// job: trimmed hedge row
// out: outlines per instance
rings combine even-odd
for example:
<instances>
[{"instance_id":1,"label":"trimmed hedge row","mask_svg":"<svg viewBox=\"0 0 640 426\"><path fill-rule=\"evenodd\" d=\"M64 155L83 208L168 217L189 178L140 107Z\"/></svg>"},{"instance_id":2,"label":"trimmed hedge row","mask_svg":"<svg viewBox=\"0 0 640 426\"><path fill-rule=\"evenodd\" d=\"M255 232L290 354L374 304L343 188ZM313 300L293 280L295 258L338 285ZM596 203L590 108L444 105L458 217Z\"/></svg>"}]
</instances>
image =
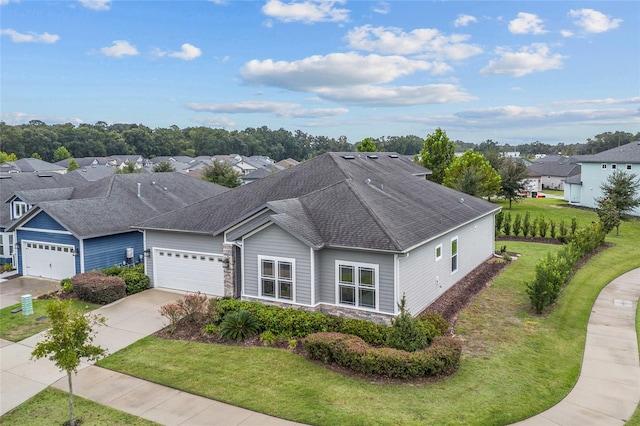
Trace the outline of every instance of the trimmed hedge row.
<instances>
[{"instance_id":1,"label":"trimmed hedge row","mask_svg":"<svg viewBox=\"0 0 640 426\"><path fill-rule=\"evenodd\" d=\"M254 315L260 324L259 332L269 331L274 335L288 338L293 337L303 338L311 334L321 332L336 332L358 336L370 345L377 346L385 345L390 328L389 326L369 321L340 317L319 312L309 312L304 310L268 305L255 301L244 301L222 298L224 299L213 299L210 306L209 321L215 324L219 324L227 314L242 310L248 311ZM439 314L417 319L427 337L427 344L432 342L435 337L444 333L449 329L446 322Z\"/></svg>"},{"instance_id":2,"label":"trimmed hedge row","mask_svg":"<svg viewBox=\"0 0 640 426\"><path fill-rule=\"evenodd\" d=\"M71 279L73 290L76 294L78 298L87 302L99 304L109 304L126 296L126 286L125 282L122 278L114 276L106 276L99 272L94 271L76 275Z\"/></svg>"},{"instance_id":3,"label":"trimmed hedge row","mask_svg":"<svg viewBox=\"0 0 640 426\"><path fill-rule=\"evenodd\" d=\"M303 345L309 358L327 363L334 363L358 373L370 376L377 376L402 379L409 379L430 376L438 376L452 372L459 364L462 348L461 341L448 337L437 337L429 347L423 350L411 352L390 348L371 347L362 339L356 336L332 332L322 332L313 334L304 339Z\"/></svg>"},{"instance_id":4,"label":"trimmed hedge row","mask_svg":"<svg viewBox=\"0 0 640 426\"><path fill-rule=\"evenodd\" d=\"M117 276L123 279L126 285L126 294L129 295L143 291L149 288L150 279L144 272L144 265L140 264L132 267L128 267L114 266L100 270L104 275L111 276Z\"/></svg>"}]
</instances>

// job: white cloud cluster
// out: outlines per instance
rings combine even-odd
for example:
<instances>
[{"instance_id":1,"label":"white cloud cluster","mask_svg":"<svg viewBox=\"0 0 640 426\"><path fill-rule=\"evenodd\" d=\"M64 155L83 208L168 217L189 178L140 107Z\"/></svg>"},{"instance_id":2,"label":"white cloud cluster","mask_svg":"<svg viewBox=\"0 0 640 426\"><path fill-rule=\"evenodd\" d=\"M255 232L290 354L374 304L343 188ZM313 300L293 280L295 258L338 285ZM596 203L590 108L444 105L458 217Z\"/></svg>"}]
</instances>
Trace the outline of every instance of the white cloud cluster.
<instances>
[{"instance_id":1,"label":"white cloud cluster","mask_svg":"<svg viewBox=\"0 0 640 426\"><path fill-rule=\"evenodd\" d=\"M85 7L93 10L100 11L105 11L110 9L111 1L112 0L77 0Z\"/></svg>"},{"instance_id":2,"label":"white cloud cluster","mask_svg":"<svg viewBox=\"0 0 640 426\"><path fill-rule=\"evenodd\" d=\"M341 22L348 21L349 17L349 10L335 7L336 4L344 4L344 0L335 1L315 0L308 0L301 2L285 2L278 0L269 0L262 8L262 12L266 15L284 22L302 22L308 24L319 22Z\"/></svg>"},{"instance_id":3,"label":"white cloud cluster","mask_svg":"<svg viewBox=\"0 0 640 426\"><path fill-rule=\"evenodd\" d=\"M106 56L116 57L131 56L135 56L139 54L137 48L125 40L114 40L112 46L108 47L104 47L100 49L100 52Z\"/></svg>"},{"instance_id":4,"label":"white cloud cluster","mask_svg":"<svg viewBox=\"0 0 640 426\"><path fill-rule=\"evenodd\" d=\"M470 23L477 22L477 18L471 15L461 14L456 18L456 19L453 24L456 27L465 27L469 25Z\"/></svg>"},{"instance_id":5,"label":"white cloud cluster","mask_svg":"<svg viewBox=\"0 0 640 426\"><path fill-rule=\"evenodd\" d=\"M58 35L50 34L47 32L40 34L33 32L24 33L20 33L12 29L4 29L0 31L1 35L6 35L10 37L13 42L18 43L40 43L51 44L57 42L60 38Z\"/></svg>"},{"instance_id":6,"label":"white cloud cluster","mask_svg":"<svg viewBox=\"0 0 640 426\"><path fill-rule=\"evenodd\" d=\"M196 103L190 103L185 105L189 110L200 112L225 113L235 114L240 113L270 113L280 117L299 118L314 118L335 116L347 113L349 109L343 108L325 108L301 109L301 105L296 103L275 102L265 101L242 101L244 102L226 103L210 103L206 104Z\"/></svg>"},{"instance_id":7,"label":"white cloud cluster","mask_svg":"<svg viewBox=\"0 0 640 426\"><path fill-rule=\"evenodd\" d=\"M491 60L487 66L479 72L484 75L495 75L510 74L517 77L521 77L530 73L562 68L563 61L566 57L559 54L552 54L548 46L544 43L534 43L530 45L522 47L520 51L514 52L505 47L498 47L495 52L500 58Z\"/></svg>"},{"instance_id":8,"label":"white cloud cluster","mask_svg":"<svg viewBox=\"0 0 640 426\"><path fill-rule=\"evenodd\" d=\"M529 13L524 12L520 12L516 18L509 22L509 31L513 34L531 34L538 35L546 33L546 30L544 28L543 22L537 15Z\"/></svg>"},{"instance_id":9,"label":"white cloud cluster","mask_svg":"<svg viewBox=\"0 0 640 426\"><path fill-rule=\"evenodd\" d=\"M640 97L633 97L629 98L616 99L614 98L594 99L585 99L577 100L559 101L554 103L554 105L607 105L630 104L640 104Z\"/></svg>"},{"instance_id":10,"label":"white cloud cluster","mask_svg":"<svg viewBox=\"0 0 640 426\"><path fill-rule=\"evenodd\" d=\"M202 55L202 51L197 47L193 45L188 43L183 43L180 51L172 52L167 52L157 48L151 51L151 55L156 58L161 58L167 56L184 60L189 61L197 58Z\"/></svg>"},{"instance_id":11,"label":"white cloud cluster","mask_svg":"<svg viewBox=\"0 0 640 426\"><path fill-rule=\"evenodd\" d=\"M13 2L14 3L18 3L21 1L19 0L0 0L0 6L3 6Z\"/></svg>"},{"instance_id":12,"label":"white cloud cluster","mask_svg":"<svg viewBox=\"0 0 640 426\"><path fill-rule=\"evenodd\" d=\"M569 16L576 19L574 23L589 33L599 33L606 32L610 30L618 28L622 21L622 19L614 19L598 11L591 9L580 9L578 10L570 10Z\"/></svg>"},{"instance_id":13,"label":"white cloud cluster","mask_svg":"<svg viewBox=\"0 0 640 426\"><path fill-rule=\"evenodd\" d=\"M390 6L389 2L381 1L372 7L372 11L379 14L385 15L389 13L390 11Z\"/></svg>"},{"instance_id":14,"label":"white cloud cluster","mask_svg":"<svg viewBox=\"0 0 640 426\"><path fill-rule=\"evenodd\" d=\"M82 119L75 117L67 117L45 116L32 114L21 112L15 112L11 113L0 113L0 121L2 121L9 125L16 125L25 124L33 120L37 120L52 124L60 124L71 123L76 125L84 123Z\"/></svg>"},{"instance_id":15,"label":"white cloud cluster","mask_svg":"<svg viewBox=\"0 0 640 426\"><path fill-rule=\"evenodd\" d=\"M464 43L469 39L469 35L461 34L443 35L439 30L429 28L413 30L407 33L398 28L390 27L376 27L365 25L353 29L347 33L346 39L350 48L387 54L406 55L423 55L444 60L462 60L482 53L482 49L476 45Z\"/></svg>"},{"instance_id":16,"label":"white cloud cluster","mask_svg":"<svg viewBox=\"0 0 640 426\"><path fill-rule=\"evenodd\" d=\"M336 88L329 87L319 89L315 92L321 97L328 100L345 104L374 107L379 106L408 106L428 104L438 104L469 101L477 99L454 84L433 84L420 86L389 86L365 85Z\"/></svg>"}]
</instances>

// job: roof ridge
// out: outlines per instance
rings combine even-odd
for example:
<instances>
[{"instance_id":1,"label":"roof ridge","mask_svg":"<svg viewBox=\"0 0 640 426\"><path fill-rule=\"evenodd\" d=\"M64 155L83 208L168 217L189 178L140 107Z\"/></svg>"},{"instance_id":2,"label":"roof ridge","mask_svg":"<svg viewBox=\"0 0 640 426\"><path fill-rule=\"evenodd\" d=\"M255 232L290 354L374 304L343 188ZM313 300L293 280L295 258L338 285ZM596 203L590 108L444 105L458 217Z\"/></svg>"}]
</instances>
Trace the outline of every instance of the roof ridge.
<instances>
[{"instance_id":1,"label":"roof ridge","mask_svg":"<svg viewBox=\"0 0 640 426\"><path fill-rule=\"evenodd\" d=\"M342 174L345 178L345 180L349 180L352 178L351 176L339 162L338 162L336 157L341 156L340 154L333 152L328 152L327 155L338 168Z\"/></svg>"},{"instance_id":2,"label":"roof ridge","mask_svg":"<svg viewBox=\"0 0 640 426\"><path fill-rule=\"evenodd\" d=\"M348 185L347 186L355 195L358 200L369 214L382 231L391 241L397 250L403 250L403 248L387 227L385 226L383 222L369 205L364 198L359 192L350 179L344 182Z\"/></svg>"}]
</instances>

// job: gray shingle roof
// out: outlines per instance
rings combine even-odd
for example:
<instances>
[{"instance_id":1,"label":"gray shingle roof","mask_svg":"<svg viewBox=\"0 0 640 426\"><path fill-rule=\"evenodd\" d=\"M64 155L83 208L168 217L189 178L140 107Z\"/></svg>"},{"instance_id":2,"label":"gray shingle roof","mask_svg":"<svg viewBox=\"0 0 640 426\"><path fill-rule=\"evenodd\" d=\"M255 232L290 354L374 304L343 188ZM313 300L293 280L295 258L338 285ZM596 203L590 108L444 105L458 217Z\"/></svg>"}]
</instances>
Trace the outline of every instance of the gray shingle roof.
<instances>
[{"instance_id":1,"label":"gray shingle roof","mask_svg":"<svg viewBox=\"0 0 640 426\"><path fill-rule=\"evenodd\" d=\"M597 154L580 156L580 161L584 163L597 162L597 163L606 162L612 162L628 164L629 163L640 163L640 141L635 141Z\"/></svg>"},{"instance_id":2,"label":"gray shingle roof","mask_svg":"<svg viewBox=\"0 0 640 426\"><path fill-rule=\"evenodd\" d=\"M65 168L45 161L33 158L23 158L12 162L7 162L6 164L14 165L15 169L19 170L24 173L37 172L56 172L65 170Z\"/></svg>"},{"instance_id":3,"label":"gray shingle roof","mask_svg":"<svg viewBox=\"0 0 640 426\"><path fill-rule=\"evenodd\" d=\"M568 162L564 162L560 163L554 162L539 163L536 161L529 166L529 169L540 174L542 176L569 177L580 173L581 168L579 164L572 163Z\"/></svg>"},{"instance_id":4,"label":"gray shingle roof","mask_svg":"<svg viewBox=\"0 0 640 426\"><path fill-rule=\"evenodd\" d=\"M217 196L139 224L139 228L177 230L213 234L219 233L266 205L274 211L273 221L312 246L348 247L379 250L402 251L499 209L496 205L447 188L416 176L425 173L425 169L393 153L377 153L370 157L364 154L344 153L327 153L285 170Z\"/></svg>"},{"instance_id":5,"label":"gray shingle roof","mask_svg":"<svg viewBox=\"0 0 640 426\"><path fill-rule=\"evenodd\" d=\"M74 188L70 198L52 201L50 200L37 202L37 208L32 209L25 217L12 225L10 230L41 210L48 214L79 238L89 238L131 231L131 224L171 211L212 196L225 192L226 188L178 173L149 173L147 174L126 174L118 175ZM138 197L138 184L140 184L140 197Z\"/></svg>"}]
</instances>

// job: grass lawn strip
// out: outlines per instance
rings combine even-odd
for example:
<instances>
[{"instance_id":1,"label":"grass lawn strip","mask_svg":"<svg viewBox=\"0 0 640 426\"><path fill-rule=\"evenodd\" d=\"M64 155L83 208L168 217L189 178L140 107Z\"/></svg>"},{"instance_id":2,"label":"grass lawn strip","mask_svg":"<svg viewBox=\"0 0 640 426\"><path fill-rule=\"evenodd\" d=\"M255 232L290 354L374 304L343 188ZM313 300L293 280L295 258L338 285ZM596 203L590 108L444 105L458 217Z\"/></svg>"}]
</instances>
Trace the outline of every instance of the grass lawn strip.
<instances>
[{"instance_id":1,"label":"grass lawn strip","mask_svg":"<svg viewBox=\"0 0 640 426\"><path fill-rule=\"evenodd\" d=\"M15 409L0 417L0 424L13 425L47 426L54 425L60 425L69 420L68 393L54 388L47 388ZM74 396L75 419L82 419L84 425L118 426L122 425L145 426L157 425L157 423L120 411L80 397Z\"/></svg>"},{"instance_id":2,"label":"grass lawn strip","mask_svg":"<svg viewBox=\"0 0 640 426\"><path fill-rule=\"evenodd\" d=\"M610 236L606 240L617 244L596 256L575 275L548 316L531 316L524 284L533 277L535 264L548 250L557 250L560 246L509 242L507 250L520 252L522 256L511 264L460 316L455 330L466 343L460 370L453 375L437 382L421 384L375 384L368 381L344 376L285 351L267 348L250 348L164 340L149 337L101 361L99 365L189 392L276 416L311 424L386 424L499 425L511 423L538 413L558 402L571 390L579 375L589 314L594 301L601 289L617 276L640 265L640 222L622 223L620 237ZM575 215L581 226L587 226L596 218L592 211L547 206L543 209L547 218L563 217L568 221ZM560 202L552 199L531 199L514 205L512 212L531 210L531 202Z\"/></svg>"},{"instance_id":3,"label":"grass lawn strip","mask_svg":"<svg viewBox=\"0 0 640 426\"><path fill-rule=\"evenodd\" d=\"M41 300L33 299L33 305L34 315L25 316L22 312L14 313L10 313L13 309L21 307L20 303L4 308L0 310L0 337L10 341L17 342L50 328L50 322L46 315L46 308L53 300ZM84 312L92 311L100 306L82 301L72 301L74 308Z\"/></svg>"}]
</instances>

